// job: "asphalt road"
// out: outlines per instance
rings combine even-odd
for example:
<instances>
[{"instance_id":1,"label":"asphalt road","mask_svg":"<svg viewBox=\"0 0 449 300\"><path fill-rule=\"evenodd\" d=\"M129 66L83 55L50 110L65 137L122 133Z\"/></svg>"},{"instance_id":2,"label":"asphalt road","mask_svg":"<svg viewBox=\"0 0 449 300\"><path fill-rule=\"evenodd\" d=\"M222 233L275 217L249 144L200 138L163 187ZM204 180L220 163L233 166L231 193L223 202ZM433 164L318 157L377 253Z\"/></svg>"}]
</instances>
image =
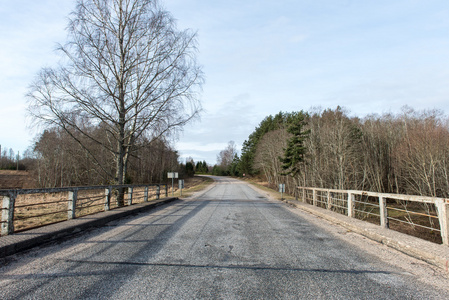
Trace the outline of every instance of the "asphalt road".
<instances>
[{"instance_id":1,"label":"asphalt road","mask_svg":"<svg viewBox=\"0 0 449 300\"><path fill-rule=\"evenodd\" d=\"M58 244L48 245L8 259L0 269L0 299L244 299L448 299L448 292L423 283L416 276L358 248L294 212L283 203L269 200L246 184L229 178L217 178L218 182L207 192L193 199L181 200L146 213L113 222L104 227L78 236Z\"/></svg>"}]
</instances>

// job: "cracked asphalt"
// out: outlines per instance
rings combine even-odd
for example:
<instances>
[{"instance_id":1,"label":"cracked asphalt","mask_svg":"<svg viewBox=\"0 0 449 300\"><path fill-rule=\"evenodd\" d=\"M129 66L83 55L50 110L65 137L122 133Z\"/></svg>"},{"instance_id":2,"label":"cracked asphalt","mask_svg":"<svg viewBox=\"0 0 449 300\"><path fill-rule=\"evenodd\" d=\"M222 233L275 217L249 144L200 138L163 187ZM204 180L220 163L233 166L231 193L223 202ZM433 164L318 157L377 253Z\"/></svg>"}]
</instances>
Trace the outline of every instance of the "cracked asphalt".
<instances>
[{"instance_id":1,"label":"cracked asphalt","mask_svg":"<svg viewBox=\"0 0 449 300\"><path fill-rule=\"evenodd\" d=\"M294 211L285 204L267 198L247 184L236 179L215 177L216 183L206 191L192 198L176 201L139 215L114 221L105 226L71 238L65 241L48 245L9 257L3 261L0 270L0 299L425 299L449 299L448 290L422 280L422 275L395 263L396 258L403 260L408 259L394 254L395 259L384 259L379 255L375 243L369 244L369 251L339 236L332 228L328 230L307 215Z\"/></svg>"}]
</instances>

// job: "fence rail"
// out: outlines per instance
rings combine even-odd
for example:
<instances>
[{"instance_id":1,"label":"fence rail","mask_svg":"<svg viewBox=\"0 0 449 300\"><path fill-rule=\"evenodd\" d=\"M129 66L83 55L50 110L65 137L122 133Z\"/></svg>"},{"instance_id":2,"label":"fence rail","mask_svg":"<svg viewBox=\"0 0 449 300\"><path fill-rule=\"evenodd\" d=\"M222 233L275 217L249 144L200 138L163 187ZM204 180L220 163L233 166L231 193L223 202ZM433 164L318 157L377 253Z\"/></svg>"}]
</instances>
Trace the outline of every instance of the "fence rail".
<instances>
[{"instance_id":1,"label":"fence rail","mask_svg":"<svg viewBox=\"0 0 449 300\"><path fill-rule=\"evenodd\" d=\"M296 192L296 199L323 208L355 218L377 224L384 228L390 229L402 232L445 245L449 245L449 199L421 196L407 195L350 190L324 189L322 188L302 187L297 187Z\"/></svg>"},{"instance_id":2,"label":"fence rail","mask_svg":"<svg viewBox=\"0 0 449 300\"><path fill-rule=\"evenodd\" d=\"M150 184L148 185L122 185L90 186L57 188L39 189L18 189L0 190L0 197L2 204L0 209L1 217L1 235L8 235L18 231L62 221L102 211L107 211L115 208L121 205L117 196L119 190L124 192L124 205L131 205L134 203L147 202L151 199L160 199L161 188L165 189L165 196L168 196L168 184Z\"/></svg>"}]
</instances>

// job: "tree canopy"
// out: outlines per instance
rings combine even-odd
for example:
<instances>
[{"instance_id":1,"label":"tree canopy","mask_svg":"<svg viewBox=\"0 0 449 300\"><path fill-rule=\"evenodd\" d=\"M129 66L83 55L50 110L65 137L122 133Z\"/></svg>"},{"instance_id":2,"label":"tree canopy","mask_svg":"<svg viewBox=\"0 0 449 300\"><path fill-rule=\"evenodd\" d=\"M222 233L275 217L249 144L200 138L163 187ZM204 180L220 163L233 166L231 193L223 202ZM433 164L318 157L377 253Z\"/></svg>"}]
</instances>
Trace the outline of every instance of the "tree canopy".
<instances>
[{"instance_id":1,"label":"tree canopy","mask_svg":"<svg viewBox=\"0 0 449 300\"><path fill-rule=\"evenodd\" d=\"M129 158L138 147L144 147L145 143L174 132L193 119L199 114L201 107L198 96L203 79L201 68L196 61L196 33L189 30L178 30L171 14L163 9L156 0L79 0L69 20L68 31L68 42L57 49L63 58L58 67L41 69L28 94L30 100L29 109L31 115L40 124L50 127L56 126L63 129L82 146L93 162L101 166L101 160L91 148L92 144L103 147L114 161L116 166L113 174L106 168L101 169L105 177L114 178L118 184L122 184L126 176ZM102 139L92 132L93 127L102 129Z\"/></svg>"}]
</instances>

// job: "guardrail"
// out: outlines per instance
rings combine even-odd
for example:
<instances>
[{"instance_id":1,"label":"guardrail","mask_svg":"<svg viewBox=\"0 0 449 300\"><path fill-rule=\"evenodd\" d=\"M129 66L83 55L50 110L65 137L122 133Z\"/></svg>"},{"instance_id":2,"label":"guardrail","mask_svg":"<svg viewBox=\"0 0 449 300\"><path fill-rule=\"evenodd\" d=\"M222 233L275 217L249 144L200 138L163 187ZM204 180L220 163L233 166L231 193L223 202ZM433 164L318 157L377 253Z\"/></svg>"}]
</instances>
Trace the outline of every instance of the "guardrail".
<instances>
[{"instance_id":1,"label":"guardrail","mask_svg":"<svg viewBox=\"0 0 449 300\"><path fill-rule=\"evenodd\" d=\"M385 228L391 229L412 235L438 243L449 245L449 199L420 196L381 193L351 190L345 190L329 189L306 187L297 187L295 192L297 201L300 197L303 202L307 203L355 218L377 224Z\"/></svg>"},{"instance_id":2,"label":"guardrail","mask_svg":"<svg viewBox=\"0 0 449 300\"><path fill-rule=\"evenodd\" d=\"M120 206L117 195L119 190L124 190L124 205L132 205L133 203L146 202L153 198L160 199L161 188L165 188L165 196L168 197L168 188L167 184L151 184L149 185L120 185L98 186L91 186L41 189L20 189L0 190L0 198L2 198L1 215L1 235L8 235L15 232L75 218L82 216L112 209ZM112 200L115 195L115 201Z\"/></svg>"}]
</instances>

